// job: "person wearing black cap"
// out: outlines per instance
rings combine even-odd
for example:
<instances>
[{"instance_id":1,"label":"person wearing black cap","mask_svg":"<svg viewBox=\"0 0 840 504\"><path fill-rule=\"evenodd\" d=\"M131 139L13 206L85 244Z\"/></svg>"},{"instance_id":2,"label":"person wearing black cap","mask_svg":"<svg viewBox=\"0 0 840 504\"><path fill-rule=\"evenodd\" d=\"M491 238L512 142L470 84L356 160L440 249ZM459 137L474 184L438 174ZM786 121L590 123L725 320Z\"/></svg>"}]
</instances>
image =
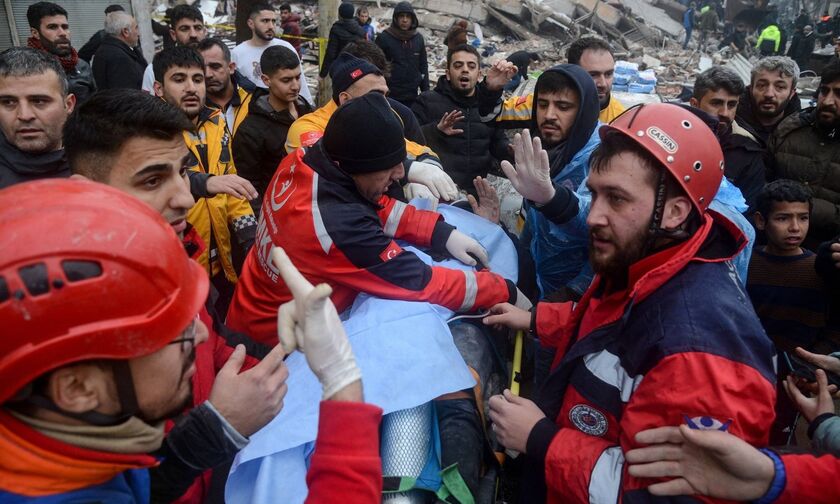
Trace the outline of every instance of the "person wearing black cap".
<instances>
[{"instance_id":1,"label":"person wearing black cap","mask_svg":"<svg viewBox=\"0 0 840 504\"><path fill-rule=\"evenodd\" d=\"M228 315L228 322L233 327L243 330L259 341L275 343L277 336L276 306L291 299L288 289L270 265L271 247L282 247L312 283L330 283L336 308L341 311L350 306L358 294L363 292L384 298L432 302L460 312L486 308L509 299L525 306L529 304L513 283L489 271L463 271L427 265L414 254L403 250L394 240L399 239L447 254L467 264L487 263L488 256L479 243L443 221L439 213L418 209L384 195L389 186L403 177L403 161L406 154L401 122L381 93L370 93L343 103L331 118L323 137L311 147L296 150L281 162L264 196L258 234L258 245L248 254Z\"/></svg>"},{"instance_id":2,"label":"person wearing black cap","mask_svg":"<svg viewBox=\"0 0 840 504\"><path fill-rule=\"evenodd\" d=\"M339 5L339 20L334 23L329 31L328 42L323 63L319 72L319 77L323 79L327 76L333 63L346 45L357 40L365 40L366 36L365 31L354 18L354 8L352 4L344 2Z\"/></svg>"},{"instance_id":3,"label":"person wearing black cap","mask_svg":"<svg viewBox=\"0 0 840 504\"><path fill-rule=\"evenodd\" d=\"M286 139L286 151L291 154L296 148L311 146L322 137L328 122L339 106L349 100L372 92L383 94L388 93L388 87L381 71L371 63L343 52L332 66L331 75L333 82L333 99L322 107L297 119L289 129ZM442 169L439 157L429 148L404 138L406 156L403 162L408 182L426 186L434 198L450 201L458 197L457 187L452 180ZM404 106L388 98L392 110ZM400 120L402 125L407 124L411 111L404 110L409 116L399 115L407 118ZM400 130L405 135L403 126Z\"/></svg>"}]
</instances>

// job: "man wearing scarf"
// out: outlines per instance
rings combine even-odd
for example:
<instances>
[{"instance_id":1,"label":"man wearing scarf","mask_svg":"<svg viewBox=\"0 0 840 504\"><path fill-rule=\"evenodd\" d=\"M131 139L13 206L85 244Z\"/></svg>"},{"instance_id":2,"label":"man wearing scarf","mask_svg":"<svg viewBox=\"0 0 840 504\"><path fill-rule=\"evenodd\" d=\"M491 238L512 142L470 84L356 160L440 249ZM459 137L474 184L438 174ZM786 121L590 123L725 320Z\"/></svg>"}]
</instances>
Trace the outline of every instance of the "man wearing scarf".
<instances>
[{"instance_id":1,"label":"man wearing scarf","mask_svg":"<svg viewBox=\"0 0 840 504\"><path fill-rule=\"evenodd\" d=\"M59 5L49 2L39 2L30 6L27 10L27 18L30 28L31 35L26 42L28 46L54 55L59 61L66 74L69 87L69 92L75 95L78 104L83 103L96 89L90 65L79 57L76 49L72 47L70 39L70 30L66 10Z\"/></svg>"},{"instance_id":2,"label":"man wearing scarf","mask_svg":"<svg viewBox=\"0 0 840 504\"><path fill-rule=\"evenodd\" d=\"M410 2L400 2L394 8L392 20L392 24L376 38L376 44L382 49L391 65L391 74L387 81L390 92L390 97L410 107L416 99L419 93L430 89L427 55L423 36L417 32L418 20Z\"/></svg>"}]
</instances>

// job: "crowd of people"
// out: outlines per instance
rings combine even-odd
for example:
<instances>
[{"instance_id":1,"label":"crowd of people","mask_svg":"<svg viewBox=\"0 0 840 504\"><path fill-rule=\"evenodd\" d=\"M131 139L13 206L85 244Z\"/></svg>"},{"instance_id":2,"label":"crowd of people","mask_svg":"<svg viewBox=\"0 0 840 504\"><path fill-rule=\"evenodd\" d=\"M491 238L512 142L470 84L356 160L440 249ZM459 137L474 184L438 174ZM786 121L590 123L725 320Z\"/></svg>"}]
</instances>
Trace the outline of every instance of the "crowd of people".
<instances>
[{"instance_id":1,"label":"crowd of people","mask_svg":"<svg viewBox=\"0 0 840 504\"><path fill-rule=\"evenodd\" d=\"M255 4L247 17L253 37L233 48L209 34L202 13L183 4L169 12L169 46L147 63L138 48L138 22L119 5L106 9L104 27L78 52L70 43L71 20L62 5L39 1L28 8L28 45L0 51L0 327L0 502L222 502L233 461L281 413L292 384L286 360L302 352L322 391L314 450L306 459L306 502L495 502L485 483L507 454L518 454L517 498L524 502L659 502L662 497L687 495L711 501L832 502L840 498L840 422L832 399L840 396L840 354L837 347L840 268L840 59L824 66L813 105L803 109L798 91L800 43L813 48L807 23L783 57L784 43L754 63L748 85L731 69L715 65L697 75L688 102L624 106L611 92L616 62L612 44L593 35L576 39L560 63L541 72L530 95L509 95L541 55L525 50L488 65L467 38L465 23L453 23L443 75L431 86L426 45L410 2L396 3L390 26L377 34L367 10L342 2L318 78L331 80L332 94L315 103L301 65L298 17L288 5ZM444 325L476 387L446 391L429 402L440 474L434 484L397 469L379 440L403 419L366 400L361 360L344 329L357 302L368 297L437 305L443 313L478 315ZM516 388L499 387L488 375L505 373L507 337L517 333L528 342ZM491 175L505 177L523 200L518 227L505 228ZM516 255L514 275L494 267L501 253L474 230L491 228ZM418 433L403 428L406 447Z\"/></svg>"}]
</instances>

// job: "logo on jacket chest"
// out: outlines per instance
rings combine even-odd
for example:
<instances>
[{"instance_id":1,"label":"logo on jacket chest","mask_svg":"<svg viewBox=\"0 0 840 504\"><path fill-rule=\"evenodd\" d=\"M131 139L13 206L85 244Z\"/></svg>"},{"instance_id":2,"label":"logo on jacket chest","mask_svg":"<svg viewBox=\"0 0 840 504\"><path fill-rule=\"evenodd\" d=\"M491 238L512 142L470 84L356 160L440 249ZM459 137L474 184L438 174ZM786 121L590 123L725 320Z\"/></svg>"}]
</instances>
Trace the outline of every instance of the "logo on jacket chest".
<instances>
[{"instance_id":1,"label":"logo on jacket chest","mask_svg":"<svg viewBox=\"0 0 840 504\"><path fill-rule=\"evenodd\" d=\"M583 432L593 436L602 436L608 431L608 421L604 414L597 410L587 405L579 404L571 408L569 414L569 418L573 425Z\"/></svg>"}]
</instances>

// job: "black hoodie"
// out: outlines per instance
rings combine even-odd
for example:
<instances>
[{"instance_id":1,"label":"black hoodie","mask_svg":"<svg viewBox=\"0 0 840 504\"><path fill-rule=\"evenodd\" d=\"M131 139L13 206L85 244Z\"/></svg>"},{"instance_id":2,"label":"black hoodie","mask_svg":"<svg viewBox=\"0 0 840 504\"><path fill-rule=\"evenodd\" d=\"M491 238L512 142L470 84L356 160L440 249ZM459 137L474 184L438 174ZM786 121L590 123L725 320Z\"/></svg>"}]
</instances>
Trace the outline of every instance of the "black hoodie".
<instances>
[{"instance_id":1,"label":"black hoodie","mask_svg":"<svg viewBox=\"0 0 840 504\"><path fill-rule=\"evenodd\" d=\"M354 17L349 19L340 19L334 23L330 30L328 43L323 63L319 75L324 79L329 73L329 69L333 62L347 45L353 41L362 40L366 40L366 35L363 28L359 25Z\"/></svg>"},{"instance_id":2,"label":"black hoodie","mask_svg":"<svg viewBox=\"0 0 840 504\"><path fill-rule=\"evenodd\" d=\"M288 130L295 119L288 110L276 112L268 102L269 90L258 88L249 103L248 114L238 128L232 144L232 153L238 174L252 183L258 193L258 197L250 202L255 214L259 214L263 195L280 162L286 156L285 145ZM313 111L302 97L298 97L296 104L298 117Z\"/></svg>"},{"instance_id":3,"label":"black hoodie","mask_svg":"<svg viewBox=\"0 0 840 504\"><path fill-rule=\"evenodd\" d=\"M383 51L392 67L388 85L391 97L409 106L417 98L419 88L420 92L430 90L427 55L423 36L417 32L418 20L409 2L400 2L394 8L391 26L377 36L376 43ZM412 24L410 30L399 30L396 18L400 13L409 13L412 18Z\"/></svg>"},{"instance_id":4,"label":"black hoodie","mask_svg":"<svg viewBox=\"0 0 840 504\"><path fill-rule=\"evenodd\" d=\"M21 151L7 141L4 135L0 134L0 189L19 183L46 178L65 178L70 176L69 165L63 148L59 150L37 154L32 154Z\"/></svg>"}]
</instances>

